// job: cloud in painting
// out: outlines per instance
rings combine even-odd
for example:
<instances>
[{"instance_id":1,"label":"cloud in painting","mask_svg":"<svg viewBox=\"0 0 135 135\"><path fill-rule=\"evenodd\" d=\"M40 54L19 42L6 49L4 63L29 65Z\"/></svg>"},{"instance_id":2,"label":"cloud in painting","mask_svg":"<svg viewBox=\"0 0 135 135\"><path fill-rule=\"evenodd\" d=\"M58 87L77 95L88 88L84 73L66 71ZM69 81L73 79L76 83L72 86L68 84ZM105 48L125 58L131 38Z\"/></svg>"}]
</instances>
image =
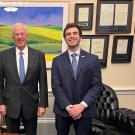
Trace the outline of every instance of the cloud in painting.
<instances>
[{"instance_id":1,"label":"cloud in painting","mask_svg":"<svg viewBox=\"0 0 135 135\"><path fill-rule=\"evenodd\" d=\"M5 6L4 11L9 12L15 12L19 9L18 8L14 7L6 7Z\"/></svg>"}]
</instances>

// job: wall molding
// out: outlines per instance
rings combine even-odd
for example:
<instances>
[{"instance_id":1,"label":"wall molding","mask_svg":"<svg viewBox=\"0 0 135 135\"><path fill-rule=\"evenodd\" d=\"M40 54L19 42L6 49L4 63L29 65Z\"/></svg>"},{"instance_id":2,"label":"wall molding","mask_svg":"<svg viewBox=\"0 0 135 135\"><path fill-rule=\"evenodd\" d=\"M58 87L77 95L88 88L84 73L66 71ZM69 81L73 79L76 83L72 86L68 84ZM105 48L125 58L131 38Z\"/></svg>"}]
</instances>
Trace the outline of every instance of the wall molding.
<instances>
[{"instance_id":1,"label":"wall molding","mask_svg":"<svg viewBox=\"0 0 135 135\"><path fill-rule=\"evenodd\" d=\"M118 89L120 90L115 90L116 94L119 95L135 95L135 90L129 90L131 89L127 90L122 90ZM48 93L49 97L53 97L53 95L52 91L49 91Z\"/></svg>"},{"instance_id":2,"label":"wall molding","mask_svg":"<svg viewBox=\"0 0 135 135\"><path fill-rule=\"evenodd\" d=\"M135 90L115 90L117 95L135 95Z\"/></svg>"},{"instance_id":3,"label":"wall molding","mask_svg":"<svg viewBox=\"0 0 135 135\"><path fill-rule=\"evenodd\" d=\"M44 118L39 118L38 121L39 125L41 123L55 123L55 118L48 118L42 117Z\"/></svg>"}]
</instances>

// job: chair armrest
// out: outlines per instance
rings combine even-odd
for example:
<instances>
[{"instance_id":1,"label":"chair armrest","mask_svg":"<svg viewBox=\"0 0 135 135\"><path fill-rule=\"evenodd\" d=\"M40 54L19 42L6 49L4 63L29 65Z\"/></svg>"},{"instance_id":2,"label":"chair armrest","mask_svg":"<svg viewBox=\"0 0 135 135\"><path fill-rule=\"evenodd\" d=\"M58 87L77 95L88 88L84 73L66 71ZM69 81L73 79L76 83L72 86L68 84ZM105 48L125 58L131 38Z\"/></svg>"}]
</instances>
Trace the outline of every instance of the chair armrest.
<instances>
[{"instance_id":1,"label":"chair armrest","mask_svg":"<svg viewBox=\"0 0 135 135\"><path fill-rule=\"evenodd\" d=\"M135 135L135 111L134 111L130 109L124 108L120 108L116 110L113 110L112 117L111 115L112 123L113 125L118 127L122 129L124 129L130 132L130 133L134 133Z\"/></svg>"},{"instance_id":2,"label":"chair armrest","mask_svg":"<svg viewBox=\"0 0 135 135\"><path fill-rule=\"evenodd\" d=\"M92 121L92 131L93 135L106 135L106 125L102 122L100 120L94 119Z\"/></svg>"}]
</instances>

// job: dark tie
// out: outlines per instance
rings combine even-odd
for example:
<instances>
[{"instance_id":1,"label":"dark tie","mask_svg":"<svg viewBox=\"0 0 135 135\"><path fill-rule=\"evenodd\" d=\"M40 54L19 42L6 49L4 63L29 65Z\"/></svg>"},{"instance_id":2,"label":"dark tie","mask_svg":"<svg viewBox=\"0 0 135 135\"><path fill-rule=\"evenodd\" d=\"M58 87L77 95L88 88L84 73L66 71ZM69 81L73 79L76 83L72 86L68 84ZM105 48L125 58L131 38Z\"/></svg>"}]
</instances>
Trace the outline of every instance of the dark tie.
<instances>
[{"instance_id":1,"label":"dark tie","mask_svg":"<svg viewBox=\"0 0 135 135\"><path fill-rule=\"evenodd\" d=\"M25 73L24 64L23 52L20 52L19 64L19 68L20 78L21 83L22 83L25 77Z\"/></svg>"},{"instance_id":2,"label":"dark tie","mask_svg":"<svg viewBox=\"0 0 135 135\"><path fill-rule=\"evenodd\" d=\"M74 72L74 76L76 79L77 66L77 59L76 58L77 54L75 53L74 53L70 56L72 56L72 67Z\"/></svg>"}]
</instances>

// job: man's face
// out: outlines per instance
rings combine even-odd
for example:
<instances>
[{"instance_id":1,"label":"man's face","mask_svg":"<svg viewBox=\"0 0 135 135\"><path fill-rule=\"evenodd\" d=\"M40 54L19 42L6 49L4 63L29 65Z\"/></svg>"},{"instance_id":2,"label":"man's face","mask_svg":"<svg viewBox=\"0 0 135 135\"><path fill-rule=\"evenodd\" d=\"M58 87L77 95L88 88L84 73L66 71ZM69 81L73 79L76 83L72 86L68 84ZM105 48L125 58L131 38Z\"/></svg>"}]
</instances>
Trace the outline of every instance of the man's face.
<instances>
[{"instance_id":1,"label":"man's face","mask_svg":"<svg viewBox=\"0 0 135 135\"><path fill-rule=\"evenodd\" d=\"M24 49L27 43L28 35L26 32L26 31L23 25L19 25L15 27L13 34L13 40L15 41L16 45L17 48L21 50Z\"/></svg>"},{"instance_id":2,"label":"man's face","mask_svg":"<svg viewBox=\"0 0 135 135\"><path fill-rule=\"evenodd\" d=\"M72 49L73 48L78 48L79 46L80 41L81 39L79 34L79 30L75 27L74 27L67 29L65 32L65 40L68 46L68 47Z\"/></svg>"}]
</instances>

